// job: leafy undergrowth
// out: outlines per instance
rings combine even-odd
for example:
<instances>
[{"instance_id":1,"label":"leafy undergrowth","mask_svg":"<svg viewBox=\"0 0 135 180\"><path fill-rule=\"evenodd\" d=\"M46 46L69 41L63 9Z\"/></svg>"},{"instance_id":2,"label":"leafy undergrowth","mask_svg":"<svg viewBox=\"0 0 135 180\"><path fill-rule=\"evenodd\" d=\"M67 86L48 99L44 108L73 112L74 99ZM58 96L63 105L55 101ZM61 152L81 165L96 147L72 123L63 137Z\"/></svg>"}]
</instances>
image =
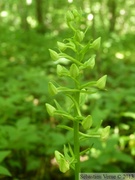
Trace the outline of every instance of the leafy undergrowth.
<instances>
[{"instance_id":1,"label":"leafy undergrowth","mask_svg":"<svg viewBox=\"0 0 135 180\"><path fill-rule=\"evenodd\" d=\"M72 171L63 176L59 171L53 155L55 149L61 150L63 144L70 141L72 144L72 134L55 127L61 119L49 118L44 107L45 102L51 102L47 87L50 77L56 79L52 62L50 60L49 53L47 49L53 46L55 38L50 39L48 35L44 36L31 32L26 33L20 32L11 32L6 29L1 29L0 35L1 39L0 58L0 160L0 167L5 167L12 176L12 179L29 179L33 180L40 179L44 179L48 180L56 178L60 180L64 178L71 179L72 177ZM105 93L101 92L91 97L88 96L87 102L83 108L86 115L87 114L91 113L95 123L103 119L103 125L111 125L111 133L107 143L93 139L82 145L84 149L91 144L91 149L89 153L86 157L82 157L82 169L86 172L134 172L135 170L134 164L135 158L135 122L135 93L134 89L135 85L135 80L134 60L131 48L130 56L124 56L124 59L118 59L113 54L119 55L120 50L120 46L112 46L107 53L103 52L100 58L104 62L102 67L96 70L103 73L108 74L107 89ZM89 78L96 77L96 73L89 77L89 71L86 74L86 79ZM124 38L120 41L124 43L129 41ZM9 179L1 174L1 179ZM121 54L130 50L125 48ZM63 101L62 97L59 97L59 101ZM65 120L65 125L67 125L66 118ZM2 155L4 151L6 154Z\"/></svg>"}]
</instances>

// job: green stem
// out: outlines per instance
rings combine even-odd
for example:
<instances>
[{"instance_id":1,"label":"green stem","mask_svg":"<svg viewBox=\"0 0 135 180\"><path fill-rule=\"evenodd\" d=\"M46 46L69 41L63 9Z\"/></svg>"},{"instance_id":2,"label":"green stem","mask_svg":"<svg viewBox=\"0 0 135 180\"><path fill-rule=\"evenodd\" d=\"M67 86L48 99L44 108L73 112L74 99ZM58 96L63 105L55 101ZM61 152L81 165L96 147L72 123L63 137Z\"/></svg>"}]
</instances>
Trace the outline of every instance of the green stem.
<instances>
[{"instance_id":1,"label":"green stem","mask_svg":"<svg viewBox=\"0 0 135 180\"><path fill-rule=\"evenodd\" d=\"M80 148L79 133L79 120L75 120L77 121L74 121L74 153L76 161L75 166L75 180L79 180L80 166ZM79 107L80 92L76 92L74 96L74 98L76 102L75 104L78 104L74 106L75 108L75 112L74 110L75 116L75 117L81 114ZM76 59L77 59L79 63L82 64L79 62L80 60L80 54L78 53L76 54ZM81 86L77 83L75 83L75 88L79 90L80 90L79 87ZM76 77L76 82L80 82L79 79L79 77ZM77 44L77 52L80 52L79 51L79 47Z\"/></svg>"},{"instance_id":2,"label":"green stem","mask_svg":"<svg viewBox=\"0 0 135 180\"><path fill-rule=\"evenodd\" d=\"M74 152L76 161L75 166L75 180L79 180L80 166L80 151L79 136L79 121L74 121Z\"/></svg>"},{"instance_id":3,"label":"green stem","mask_svg":"<svg viewBox=\"0 0 135 180\"><path fill-rule=\"evenodd\" d=\"M74 127L74 153L76 161L75 166L75 180L79 180L80 166L80 149L79 134L79 120L75 120L73 125ZM80 93L77 92L75 95L75 99L77 104L79 105L79 101ZM75 108L75 112L74 110L75 114L75 118L77 114L78 116L78 108L77 110L76 106L74 106Z\"/></svg>"}]
</instances>

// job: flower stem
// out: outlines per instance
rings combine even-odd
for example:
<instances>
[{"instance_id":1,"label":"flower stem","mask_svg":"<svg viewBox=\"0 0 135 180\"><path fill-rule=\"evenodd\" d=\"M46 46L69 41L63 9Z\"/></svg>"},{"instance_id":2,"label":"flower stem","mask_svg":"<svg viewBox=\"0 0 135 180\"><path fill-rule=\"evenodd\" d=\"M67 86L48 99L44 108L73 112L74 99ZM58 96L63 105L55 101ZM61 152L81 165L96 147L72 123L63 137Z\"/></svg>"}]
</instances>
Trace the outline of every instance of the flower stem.
<instances>
[{"instance_id":1,"label":"flower stem","mask_svg":"<svg viewBox=\"0 0 135 180\"><path fill-rule=\"evenodd\" d=\"M79 180L80 166L80 149L79 134L79 122L80 121L76 120L73 125L74 125L74 153L76 161L75 166L75 180ZM79 103L79 101L80 93L77 92L75 95L75 99L77 103L78 105ZM75 110L74 113L75 111L75 116L78 115L78 111L74 105Z\"/></svg>"},{"instance_id":2,"label":"flower stem","mask_svg":"<svg viewBox=\"0 0 135 180\"><path fill-rule=\"evenodd\" d=\"M80 151L79 136L79 121L74 121L74 152L76 161L75 166L75 180L79 180L80 166L80 154L79 156Z\"/></svg>"}]
</instances>

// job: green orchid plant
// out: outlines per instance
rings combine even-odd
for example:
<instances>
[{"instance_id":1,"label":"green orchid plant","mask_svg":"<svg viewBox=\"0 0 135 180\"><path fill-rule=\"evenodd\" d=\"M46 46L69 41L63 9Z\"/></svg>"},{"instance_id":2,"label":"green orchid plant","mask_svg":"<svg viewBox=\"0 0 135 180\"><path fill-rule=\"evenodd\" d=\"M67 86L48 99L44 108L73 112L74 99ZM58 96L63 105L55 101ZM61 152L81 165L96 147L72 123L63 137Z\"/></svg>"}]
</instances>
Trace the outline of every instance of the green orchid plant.
<instances>
[{"instance_id":1,"label":"green orchid plant","mask_svg":"<svg viewBox=\"0 0 135 180\"><path fill-rule=\"evenodd\" d=\"M79 180L79 173L81 172L80 167L80 156L84 154L88 151L90 151L90 147L86 149L81 152L80 149L80 142L92 137L102 138L106 138L109 133L110 125L102 129L102 133L99 129L100 127L93 128L93 120L91 115L84 116L82 112L82 103L85 103L85 95L90 95L100 90L105 90L107 75L105 75L97 80L93 81L83 82L84 73L87 69L91 70L94 68L96 55L92 54L87 60L86 58L89 53L90 49L97 50L99 49L100 45L101 38L100 37L93 41L89 40L87 44L84 43L85 36L88 29L87 27L84 32L80 29L79 25L82 18L82 14L76 10L68 11L66 15L66 22L69 28L73 33L73 37L64 39L63 42L57 42L58 53L50 48L50 55L53 60L58 62L56 71L58 76L67 79L71 79L69 80L73 82L67 87L58 85L58 86L54 85L51 81L49 84L49 91L51 95L55 95L61 93L70 99L71 104L69 109L64 109L56 99L54 99L55 107L47 103L46 104L46 109L50 116L60 116L65 118L72 122L72 126L58 125L58 127L65 129L69 131L72 131L74 139L73 147L69 144L64 146L63 154L55 149L55 157L57 162L59 166L60 171L64 173L68 171L70 168L74 170L75 174L75 180ZM60 63L60 59L64 59L64 60L69 62L68 66L64 65ZM72 51L72 56L68 53ZM70 111L72 107L72 112ZM92 129L92 131L88 130Z\"/></svg>"}]
</instances>

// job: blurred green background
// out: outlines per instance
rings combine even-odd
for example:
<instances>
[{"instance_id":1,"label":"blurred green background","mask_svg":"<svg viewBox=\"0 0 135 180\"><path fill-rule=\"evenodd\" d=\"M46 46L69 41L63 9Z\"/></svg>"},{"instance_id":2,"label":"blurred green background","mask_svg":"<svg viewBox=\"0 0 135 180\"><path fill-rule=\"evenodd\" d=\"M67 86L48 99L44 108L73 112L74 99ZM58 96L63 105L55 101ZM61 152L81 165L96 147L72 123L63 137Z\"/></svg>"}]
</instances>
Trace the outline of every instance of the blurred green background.
<instances>
[{"instance_id":1,"label":"blurred green background","mask_svg":"<svg viewBox=\"0 0 135 180\"><path fill-rule=\"evenodd\" d=\"M96 68L91 72L86 72L86 80L92 80L100 77L105 74L108 74L107 85L107 92L103 92L89 96L83 109L85 114L92 114L95 123L103 119L102 126L111 125L111 133L106 143L93 138L82 145L86 147L93 144L90 153L82 158L82 172L135 172L135 1L133 0L67 0L28 0L20 1L14 0L0 1L0 2L0 166L6 168L3 172L7 170L13 175L9 179L18 180L32 180L73 179L73 173L69 172L65 174L60 173L54 158L54 149L61 150L64 143L72 142L72 134L56 127L59 122L68 123L68 120L63 120L49 117L45 108L45 102L53 103L53 99L48 93L48 81L60 81L56 74L56 66L51 59L48 50L49 48L56 49L56 42L61 40L66 37L70 37L71 33L67 27L64 18L66 11L76 8L83 11L83 17L81 27L84 30L88 24L90 26L86 38L86 42L90 39L94 39L101 36L102 40L101 47L97 54L96 63ZM0 174L0 179L8 179L8 177ZM63 102L63 98L59 96L59 101Z\"/></svg>"}]
</instances>

